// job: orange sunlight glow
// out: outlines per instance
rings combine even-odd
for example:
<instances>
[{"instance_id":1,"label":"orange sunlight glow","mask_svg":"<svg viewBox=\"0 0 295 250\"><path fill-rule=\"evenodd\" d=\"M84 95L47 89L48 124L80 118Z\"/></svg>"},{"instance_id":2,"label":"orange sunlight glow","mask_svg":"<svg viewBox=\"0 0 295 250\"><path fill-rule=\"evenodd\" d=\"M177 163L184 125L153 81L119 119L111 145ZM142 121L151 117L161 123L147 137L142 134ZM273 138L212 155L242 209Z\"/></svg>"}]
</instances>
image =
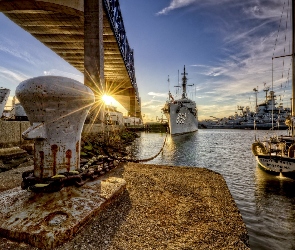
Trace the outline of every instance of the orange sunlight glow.
<instances>
[{"instance_id":1,"label":"orange sunlight glow","mask_svg":"<svg viewBox=\"0 0 295 250\"><path fill-rule=\"evenodd\" d=\"M102 97L102 99L106 105L114 104L115 103L115 99L111 96L104 94Z\"/></svg>"}]
</instances>

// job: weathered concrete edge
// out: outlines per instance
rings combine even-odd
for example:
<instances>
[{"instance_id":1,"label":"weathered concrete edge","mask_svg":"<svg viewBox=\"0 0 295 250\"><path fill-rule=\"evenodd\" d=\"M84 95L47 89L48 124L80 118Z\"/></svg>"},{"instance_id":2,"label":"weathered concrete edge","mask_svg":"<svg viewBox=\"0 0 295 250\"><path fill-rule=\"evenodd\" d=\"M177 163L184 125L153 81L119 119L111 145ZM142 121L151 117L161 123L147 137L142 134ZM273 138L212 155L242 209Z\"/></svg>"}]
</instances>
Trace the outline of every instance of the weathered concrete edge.
<instances>
[{"instance_id":1,"label":"weathered concrete edge","mask_svg":"<svg viewBox=\"0 0 295 250\"><path fill-rule=\"evenodd\" d=\"M96 215L97 215L103 210L113 203L126 189L126 181L123 186L121 184L120 188L115 191L109 198L110 199L106 199L100 196L104 202L99 206L95 209L94 209L89 213L81 220L77 223L71 228L64 231L63 236L58 238L54 237L49 234L44 235L40 236L41 235L35 233L14 231L13 233L8 229L4 229L0 227L0 233L1 237L10 238L8 239L14 240L18 242L23 242L42 249L51 249L63 244L73 238L78 232L82 230L84 226L92 221ZM15 188L18 189L20 188ZM5 192L8 190L4 191Z\"/></svg>"},{"instance_id":2,"label":"weathered concrete edge","mask_svg":"<svg viewBox=\"0 0 295 250\"><path fill-rule=\"evenodd\" d=\"M126 181L125 184L120 187L117 191L113 193L111 197L108 199L106 199L101 196L105 201L106 202L102 203L100 207L94 211L93 212L93 213L86 217L83 223L79 223L79 224L75 231L71 234L71 238L72 238L84 228L82 227L89 223L95 218L92 217L97 215L104 210L118 199L122 193L123 194L126 190ZM66 242L63 242L60 244L64 243Z\"/></svg>"},{"instance_id":3,"label":"weathered concrete edge","mask_svg":"<svg viewBox=\"0 0 295 250\"><path fill-rule=\"evenodd\" d=\"M119 195L120 196L124 191L124 189L121 189L115 194L107 201L103 204L101 206L96 212L96 213L92 214L88 220L85 220L83 224L81 224L75 232L70 233L67 240L69 240L82 230L83 230L83 226L88 223L91 223L92 219L91 217L96 215L103 211L100 210L103 210L113 203ZM148 168L150 167L154 169L161 168L171 169L176 166L166 165L156 165L148 164L146 165L133 163L133 164L138 166L138 168ZM226 182L222 175L219 173L212 170L200 167L177 166L177 168L182 169L182 168L189 169L201 169L206 171L207 172L211 172L217 175L221 176L221 178L225 184L227 186ZM239 235L241 240L245 245L245 246L249 246L248 239L249 238L247 232L245 235L244 233ZM227 191L230 195L234 204L235 204L236 208L237 206L228 188L227 187ZM114 168L114 170L109 172L106 176L113 176L112 172L115 170ZM55 247L56 246L66 242L59 242L61 243L56 243ZM237 208L241 218L242 218L241 214L239 209ZM31 243L27 242L25 242L29 244Z\"/></svg>"},{"instance_id":4,"label":"weathered concrete edge","mask_svg":"<svg viewBox=\"0 0 295 250\"><path fill-rule=\"evenodd\" d=\"M140 168L141 166L145 168L155 169L159 168L160 169L170 169L171 167L171 170L176 167L179 169L199 170L202 170L207 172L210 173L216 174L216 175L221 177L221 179L224 183L227 188L227 189L223 191L226 191L230 197L232 203L236 208L241 219L242 225L244 227L245 233L241 234L240 234L239 238L245 245L245 246L250 248L249 237L248 231L239 208L238 207L228 187L227 183L222 174L219 173L215 171L204 167L190 166L183 166L163 165L146 164L136 163L132 163L132 165L134 165Z\"/></svg>"}]
</instances>

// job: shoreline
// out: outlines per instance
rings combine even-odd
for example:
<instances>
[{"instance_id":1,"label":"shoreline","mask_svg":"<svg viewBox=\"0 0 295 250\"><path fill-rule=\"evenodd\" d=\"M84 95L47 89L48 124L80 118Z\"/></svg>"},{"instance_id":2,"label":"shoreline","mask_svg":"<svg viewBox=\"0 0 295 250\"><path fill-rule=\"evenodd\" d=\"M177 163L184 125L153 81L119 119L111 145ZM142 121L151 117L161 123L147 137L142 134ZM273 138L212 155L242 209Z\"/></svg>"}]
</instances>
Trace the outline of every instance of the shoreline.
<instances>
[{"instance_id":1,"label":"shoreline","mask_svg":"<svg viewBox=\"0 0 295 250\"><path fill-rule=\"evenodd\" d=\"M111 176L122 178L127 182L126 190L106 207L101 213L96 216L86 225L68 242L56 248L60 250L71 249L249 249L249 240L246 228L241 215L231 195L224 178L219 174L208 169L193 167L182 167L128 163L120 166L107 173L104 177ZM20 249L32 250L39 249L23 243L13 242L4 238L0 238L0 249ZM17 169L18 173L12 176L21 175L21 169ZM3 174L0 172L0 181Z\"/></svg>"}]
</instances>

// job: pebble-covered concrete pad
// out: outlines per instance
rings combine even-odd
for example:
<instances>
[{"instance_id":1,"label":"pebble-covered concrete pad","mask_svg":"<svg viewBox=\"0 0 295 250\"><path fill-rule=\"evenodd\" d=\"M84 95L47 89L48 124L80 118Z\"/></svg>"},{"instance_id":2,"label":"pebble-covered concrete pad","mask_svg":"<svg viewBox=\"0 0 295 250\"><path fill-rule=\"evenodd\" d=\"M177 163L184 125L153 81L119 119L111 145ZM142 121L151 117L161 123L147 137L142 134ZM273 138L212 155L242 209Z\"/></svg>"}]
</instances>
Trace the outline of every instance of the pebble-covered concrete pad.
<instances>
[{"instance_id":1,"label":"pebble-covered concrete pad","mask_svg":"<svg viewBox=\"0 0 295 250\"><path fill-rule=\"evenodd\" d=\"M224 179L220 174L203 168L148 165L130 163L117 168L108 173L106 177L123 178L127 183L125 191L93 218L76 236L66 243L56 248L57 250L76 249L122 250L129 249L181 249L185 250L200 249L250 249L246 227L239 211L232 197ZM36 248L23 243L17 243L4 238L0 238L0 249L5 246L17 250L35 250Z\"/></svg>"}]
</instances>

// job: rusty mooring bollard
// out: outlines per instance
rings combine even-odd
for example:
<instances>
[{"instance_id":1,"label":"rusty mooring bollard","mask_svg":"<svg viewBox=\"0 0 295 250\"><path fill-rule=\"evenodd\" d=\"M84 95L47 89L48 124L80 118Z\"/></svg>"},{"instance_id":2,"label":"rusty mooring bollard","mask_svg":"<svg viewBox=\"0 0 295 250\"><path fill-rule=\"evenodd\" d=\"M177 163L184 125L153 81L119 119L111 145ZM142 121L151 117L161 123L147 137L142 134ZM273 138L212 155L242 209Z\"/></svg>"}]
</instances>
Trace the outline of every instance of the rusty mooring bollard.
<instances>
[{"instance_id":1,"label":"rusty mooring bollard","mask_svg":"<svg viewBox=\"0 0 295 250\"><path fill-rule=\"evenodd\" d=\"M24 139L34 139L35 150L34 151L34 177L42 179L51 177L63 172L68 172L78 170L80 166L80 146L81 134L86 116L90 108L94 102L94 94L90 89L77 81L68 78L56 76L41 76L24 81L17 86L16 95L25 110L32 127L27 130L22 135Z\"/></svg>"}]
</instances>

